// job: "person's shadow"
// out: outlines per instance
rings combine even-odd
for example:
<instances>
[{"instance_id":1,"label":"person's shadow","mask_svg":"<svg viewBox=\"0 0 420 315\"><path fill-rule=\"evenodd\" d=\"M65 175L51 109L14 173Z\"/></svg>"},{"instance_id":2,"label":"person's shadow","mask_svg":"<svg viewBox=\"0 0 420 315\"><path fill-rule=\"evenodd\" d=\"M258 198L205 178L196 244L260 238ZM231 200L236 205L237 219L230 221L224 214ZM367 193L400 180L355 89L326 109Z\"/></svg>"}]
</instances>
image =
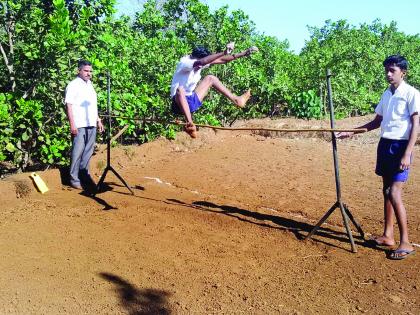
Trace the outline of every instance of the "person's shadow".
<instances>
[{"instance_id":1,"label":"person's shadow","mask_svg":"<svg viewBox=\"0 0 420 315\"><path fill-rule=\"evenodd\" d=\"M66 186L70 186L70 167L68 166L62 166L57 169L59 169L61 184Z\"/></svg>"},{"instance_id":2,"label":"person's shadow","mask_svg":"<svg viewBox=\"0 0 420 315\"><path fill-rule=\"evenodd\" d=\"M115 286L115 291L118 295L121 303L129 315L167 315L172 314L167 300L170 295L170 293L166 291L154 289L138 289L132 284L117 275L105 272L100 272L99 276L111 283Z\"/></svg>"},{"instance_id":3,"label":"person's shadow","mask_svg":"<svg viewBox=\"0 0 420 315\"><path fill-rule=\"evenodd\" d=\"M96 202L104 207L103 209L104 211L113 210L117 209L117 208L111 205L103 199L100 198L95 195L92 190L93 185L89 186L91 187L85 187L83 188L87 188L79 193L79 194L92 199L96 201ZM63 166L59 168L61 183L66 186L71 186L70 179L70 173L69 166ZM114 189L110 186L104 184L102 188L101 192L106 191L107 191Z\"/></svg>"}]
</instances>

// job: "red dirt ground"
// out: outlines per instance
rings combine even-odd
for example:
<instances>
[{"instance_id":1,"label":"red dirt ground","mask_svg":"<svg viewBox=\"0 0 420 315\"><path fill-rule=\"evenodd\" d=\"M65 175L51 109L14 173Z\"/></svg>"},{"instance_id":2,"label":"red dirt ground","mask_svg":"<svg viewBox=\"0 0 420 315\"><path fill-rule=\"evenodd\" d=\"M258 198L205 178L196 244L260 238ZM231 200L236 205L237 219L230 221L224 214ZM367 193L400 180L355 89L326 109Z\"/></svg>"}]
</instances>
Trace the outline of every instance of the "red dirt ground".
<instances>
[{"instance_id":1,"label":"red dirt ground","mask_svg":"<svg viewBox=\"0 0 420 315\"><path fill-rule=\"evenodd\" d=\"M336 201L331 143L328 134L307 133L293 134L214 131L201 129L197 141L180 132L174 142L162 139L141 146L117 147L112 149L112 165L133 188L135 195L131 194L111 172L105 177L108 190L92 198L61 184L59 170L38 172L50 189L44 196L37 192L27 174L14 175L0 181L1 206L0 217L0 314L369 314L420 314L420 252L404 261L387 260L385 251L368 247L354 232L358 253L351 253L339 210L335 211L317 235L307 242L301 239ZM381 180L373 172L378 134L373 132L338 143L343 200L368 234L381 234L383 217L382 211ZM409 182L405 188L405 202L408 212L411 241L420 244L420 182L419 146L415 147L416 156ZM328 122L310 122L285 119L249 121L246 126L283 127L328 127ZM96 179L102 174L106 159L105 153L98 152L93 158L90 168ZM338 121L337 127L356 126L370 117Z\"/></svg>"}]
</instances>

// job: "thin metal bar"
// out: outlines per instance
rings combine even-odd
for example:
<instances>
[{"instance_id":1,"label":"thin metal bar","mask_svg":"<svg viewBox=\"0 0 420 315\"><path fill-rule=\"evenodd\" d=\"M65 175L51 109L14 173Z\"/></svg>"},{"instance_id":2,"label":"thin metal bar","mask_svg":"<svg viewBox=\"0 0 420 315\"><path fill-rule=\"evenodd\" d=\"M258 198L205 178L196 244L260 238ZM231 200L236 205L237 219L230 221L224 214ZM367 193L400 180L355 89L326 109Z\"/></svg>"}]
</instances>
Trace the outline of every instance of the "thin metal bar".
<instances>
[{"instance_id":1,"label":"thin metal bar","mask_svg":"<svg viewBox=\"0 0 420 315\"><path fill-rule=\"evenodd\" d=\"M305 239L310 238L320 227L335 210L337 208L339 208L342 215L344 225L351 244L352 252L357 252L351 229L350 228L348 220L350 219L356 227L360 234L364 239L364 235L363 231L350 212L346 205L343 204L341 198L341 186L340 179L338 158L336 137L334 132L335 128L335 119L333 102L332 98L331 77L332 75L330 69L327 69L326 75L327 79L328 103L330 112L330 120L332 141L333 153L335 180L337 201L326 213L307 236Z\"/></svg>"},{"instance_id":2,"label":"thin metal bar","mask_svg":"<svg viewBox=\"0 0 420 315\"><path fill-rule=\"evenodd\" d=\"M107 136L107 166L111 165L110 164L111 156L111 136L112 120L109 116L107 120L108 125ZM110 75L108 70L107 73L107 114L109 115L111 114L110 101Z\"/></svg>"},{"instance_id":3,"label":"thin metal bar","mask_svg":"<svg viewBox=\"0 0 420 315\"><path fill-rule=\"evenodd\" d=\"M112 143L111 132L112 125L111 118L111 113L110 90L110 75L108 70L107 73L107 113L106 117L108 118L108 124L107 122L108 127L107 134L107 165L97 185L97 188L95 194L98 193L102 185L109 170L111 170L116 176L126 187L131 193L133 195L135 195L133 191L122 177L111 165L111 141Z\"/></svg>"},{"instance_id":4,"label":"thin metal bar","mask_svg":"<svg viewBox=\"0 0 420 315\"><path fill-rule=\"evenodd\" d=\"M134 194L134 192L133 191L126 182L120 174L111 166L110 165L110 169L114 174L127 188L131 193L133 196Z\"/></svg>"},{"instance_id":5,"label":"thin metal bar","mask_svg":"<svg viewBox=\"0 0 420 315\"><path fill-rule=\"evenodd\" d=\"M337 145L335 134L332 131L332 138L333 156L334 162L335 180L337 199L338 202L341 202L341 191L340 178L338 166ZM335 129L335 119L333 102L332 98L331 79L330 79L332 75L330 69L327 69L327 81L328 97L328 101L330 113L330 121L331 129Z\"/></svg>"},{"instance_id":6,"label":"thin metal bar","mask_svg":"<svg viewBox=\"0 0 420 315\"><path fill-rule=\"evenodd\" d=\"M344 224L351 244L352 251L357 252L354 241L350 227L348 223L348 219L346 211L344 209L341 199L341 187L339 170L339 166L337 150L337 146L336 137L334 132L331 133L332 139L333 155L334 163L335 179L337 200L343 219ZM329 107L330 113L330 121L331 129L335 129L335 119L333 101L332 97L331 78L332 75L330 69L328 69L326 74L327 78L328 100Z\"/></svg>"},{"instance_id":7,"label":"thin metal bar","mask_svg":"<svg viewBox=\"0 0 420 315\"><path fill-rule=\"evenodd\" d=\"M99 192L99 190L103 183L105 179L107 172L109 171L109 167L107 166L104 171L97 185L96 193L97 192ZM93 194L96 195L96 194L97 193Z\"/></svg>"},{"instance_id":8,"label":"thin metal bar","mask_svg":"<svg viewBox=\"0 0 420 315\"><path fill-rule=\"evenodd\" d=\"M341 212L345 228L351 244L351 248L353 253L356 253L357 251L353 237L352 232L349 225L348 220L347 214L345 210L344 209L342 202L340 200L339 205L339 207Z\"/></svg>"},{"instance_id":9,"label":"thin metal bar","mask_svg":"<svg viewBox=\"0 0 420 315\"><path fill-rule=\"evenodd\" d=\"M305 239L309 239L320 227L326 220L335 210L335 209L339 207L339 205L337 201L324 215L315 226L311 231L305 238Z\"/></svg>"},{"instance_id":10,"label":"thin metal bar","mask_svg":"<svg viewBox=\"0 0 420 315\"><path fill-rule=\"evenodd\" d=\"M354 217L348 208L346 204L343 203L344 209L346 211L347 215L352 223L353 223L359 233L363 240L364 238L365 240L365 235L363 229L362 229L360 224L356 221Z\"/></svg>"},{"instance_id":11,"label":"thin metal bar","mask_svg":"<svg viewBox=\"0 0 420 315\"><path fill-rule=\"evenodd\" d=\"M351 244L352 251L356 253L356 249L352 235L352 232L349 226L347 214L344 209L341 199L341 186L340 179L338 158L336 137L334 132L331 133L332 139L333 155L334 163L335 179L337 200L343 219L344 224ZM327 78L328 100L329 107L330 113L330 121L331 129L335 129L335 118L333 102L332 98L331 77L332 75L330 69L328 69L326 74Z\"/></svg>"}]
</instances>

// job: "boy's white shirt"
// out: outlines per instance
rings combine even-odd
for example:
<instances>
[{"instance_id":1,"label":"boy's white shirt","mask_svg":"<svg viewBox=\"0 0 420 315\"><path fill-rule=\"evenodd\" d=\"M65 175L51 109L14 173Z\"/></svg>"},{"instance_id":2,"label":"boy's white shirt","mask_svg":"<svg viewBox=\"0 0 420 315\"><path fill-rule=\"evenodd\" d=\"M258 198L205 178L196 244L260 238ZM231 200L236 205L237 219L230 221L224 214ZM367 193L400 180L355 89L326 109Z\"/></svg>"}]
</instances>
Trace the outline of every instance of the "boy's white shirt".
<instances>
[{"instance_id":1,"label":"boy's white shirt","mask_svg":"<svg viewBox=\"0 0 420 315\"><path fill-rule=\"evenodd\" d=\"M408 140L410 135L412 125L411 120L411 116L415 113L420 111L420 92L416 89L408 84L403 80L393 95L389 87L383 94L379 102L374 111L379 115L383 117L381 124L381 137L388 139L399 140Z\"/></svg>"},{"instance_id":2,"label":"boy's white shirt","mask_svg":"<svg viewBox=\"0 0 420 315\"><path fill-rule=\"evenodd\" d=\"M185 89L186 95L191 95L194 91L197 85L201 78L201 70L210 66L206 65L198 69L194 69L193 65L198 60L192 58L188 55L183 57L182 57L177 65L175 73L172 80L171 87L171 97L175 96L177 90L180 85Z\"/></svg>"},{"instance_id":3,"label":"boy's white shirt","mask_svg":"<svg viewBox=\"0 0 420 315\"><path fill-rule=\"evenodd\" d=\"M90 80L86 82L79 77L77 77L69 83L66 89L65 102L67 104L72 104L72 111L74 122L77 128L88 127L95 127L97 124L98 115L97 102L97 95L92 84Z\"/></svg>"}]
</instances>

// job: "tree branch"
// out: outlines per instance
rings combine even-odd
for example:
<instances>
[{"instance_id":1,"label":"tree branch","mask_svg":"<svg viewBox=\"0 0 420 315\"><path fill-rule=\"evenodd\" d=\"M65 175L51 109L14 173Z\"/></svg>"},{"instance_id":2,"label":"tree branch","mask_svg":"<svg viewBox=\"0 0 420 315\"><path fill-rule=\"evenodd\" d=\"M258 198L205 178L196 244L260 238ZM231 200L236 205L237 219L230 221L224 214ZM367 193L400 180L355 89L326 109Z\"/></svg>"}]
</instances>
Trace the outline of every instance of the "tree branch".
<instances>
[{"instance_id":1,"label":"tree branch","mask_svg":"<svg viewBox=\"0 0 420 315\"><path fill-rule=\"evenodd\" d=\"M14 51L13 35L14 29L14 20L10 20L5 23L5 29L7 33L8 37L9 48L8 55L6 52L1 42L0 43L0 50L7 69L9 73L10 87L12 92L14 92L16 86L16 82L13 63Z\"/></svg>"},{"instance_id":2,"label":"tree branch","mask_svg":"<svg viewBox=\"0 0 420 315\"><path fill-rule=\"evenodd\" d=\"M6 53L1 42L0 43L0 50L2 54L3 58L4 61L7 68L10 74L10 69L11 71L9 64L8 58Z\"/></svg>"},{"instance_id":3,"label":"tree branch","mask_svg":"<svg viewBox=\"0 0 420 315\"><path fill-rule=\"evenodd\" d=\"M14 26L14 22L12 20L7 23L8 25L7 31L8 33L9 45L10 49L10 53L13 54L14 50L13 39Z\"/></svg>"}]
</instances>

